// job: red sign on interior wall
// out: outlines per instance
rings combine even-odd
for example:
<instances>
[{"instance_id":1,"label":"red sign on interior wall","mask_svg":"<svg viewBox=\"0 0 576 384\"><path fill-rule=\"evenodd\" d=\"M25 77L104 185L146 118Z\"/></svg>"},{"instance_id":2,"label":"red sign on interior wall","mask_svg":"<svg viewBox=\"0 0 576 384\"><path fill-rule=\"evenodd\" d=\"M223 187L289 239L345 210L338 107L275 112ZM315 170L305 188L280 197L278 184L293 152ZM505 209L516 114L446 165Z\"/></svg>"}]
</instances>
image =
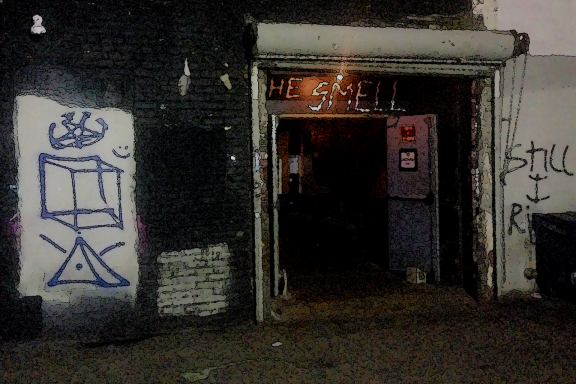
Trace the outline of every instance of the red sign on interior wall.
<instances>
[{"instance_id":1,"label":"red sign on interior wall","mask_svg":"<svg viewBox=\"0 0 576 384\"><path fill-rule=\"evenodd\" d=\"M415 141L416 131L416 129L415 125L409 124L405 125L402 125L400 129L401 131L401 135L403 143L404 142L408 142Z\"/></svg>"}]
</instances>

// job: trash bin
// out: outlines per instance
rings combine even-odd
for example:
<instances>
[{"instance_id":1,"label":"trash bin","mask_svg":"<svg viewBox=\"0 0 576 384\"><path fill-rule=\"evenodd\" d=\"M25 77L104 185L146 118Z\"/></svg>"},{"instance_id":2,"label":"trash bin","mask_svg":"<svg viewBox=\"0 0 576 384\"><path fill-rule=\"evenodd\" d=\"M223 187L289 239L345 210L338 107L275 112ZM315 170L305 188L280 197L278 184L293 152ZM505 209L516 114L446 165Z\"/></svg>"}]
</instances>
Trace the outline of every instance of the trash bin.
<instances>
[{"instance_id":1,"label":"trash bin","mask_svg":"<svg viewBox=\"0 0 576 384\"><path fill-rule=\"evenodd\" d=\"M550 297L562 299L576 303L576 212L566 212L554 214L533 214L533 226L536 244L536 265L537 275L536 280L541 293Z\"/></svg>"}]
</instances>

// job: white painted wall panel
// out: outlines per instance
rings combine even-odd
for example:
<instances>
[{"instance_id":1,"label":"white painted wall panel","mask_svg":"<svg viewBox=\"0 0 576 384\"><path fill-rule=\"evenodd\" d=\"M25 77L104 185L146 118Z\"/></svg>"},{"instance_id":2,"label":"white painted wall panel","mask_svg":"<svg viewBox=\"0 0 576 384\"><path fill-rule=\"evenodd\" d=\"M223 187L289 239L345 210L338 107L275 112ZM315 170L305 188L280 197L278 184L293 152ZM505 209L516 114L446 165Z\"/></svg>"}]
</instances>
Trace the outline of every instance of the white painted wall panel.
<instances>
[{"instance_id":1,"label":"white painted wall panel","mask_svg":"<svg viewBox=\"0 0 576 384\"><path fill-rule=\"evenodd\" d=\"M17 140L21 235L20 240L20 255L21 271L19 289L22 296L40 295L46 303L73 303L85 296L111 297L134 303L138 281L136 210L134 196L136 163L134 159L134 134L133 119L130 114L119 110L69 107L48 99L32 95L16 97L15 121L15 135ZM96 133L104 133L100 137L88 132L70 124L79 124L84 112L90 112L83 126ZM71 138L51 142L49 137L62 138L67 135ZM74 113L66 124L62 123L67 113ZM50 133L50 125L54 123L54 131Z\"/></svg>"}]
</instances>

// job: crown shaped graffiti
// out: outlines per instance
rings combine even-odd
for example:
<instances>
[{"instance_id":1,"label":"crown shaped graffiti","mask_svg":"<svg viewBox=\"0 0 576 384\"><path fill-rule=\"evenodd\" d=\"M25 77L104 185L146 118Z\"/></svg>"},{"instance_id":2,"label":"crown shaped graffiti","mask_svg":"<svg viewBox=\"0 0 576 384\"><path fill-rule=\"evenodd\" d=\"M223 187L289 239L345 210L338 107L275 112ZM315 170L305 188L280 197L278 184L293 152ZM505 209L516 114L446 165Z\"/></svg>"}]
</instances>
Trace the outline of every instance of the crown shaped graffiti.
<instances>
[{"instance_id":1,"label":"crown shaped graffiti","mask_svg":"<svg viewBox=\"0 0 576 384\"><path fill-rule=\"evenodd\" d=\"M52 123L49 128L49 138L52 147L57 150L72 147L81 148L92 145L103 139L108 128L107 124L100 118L94 120L101 125L101 130L97 131L86 128L85 124L87 119L91 116L91 113L85 111L79 123L74 123L73 120L75 112L69 112L61 116L65 118L61 123L66 129L68 132L59 137L54 137L54 131L56 127L56 123Z\"/></svg>"}]
</instances>

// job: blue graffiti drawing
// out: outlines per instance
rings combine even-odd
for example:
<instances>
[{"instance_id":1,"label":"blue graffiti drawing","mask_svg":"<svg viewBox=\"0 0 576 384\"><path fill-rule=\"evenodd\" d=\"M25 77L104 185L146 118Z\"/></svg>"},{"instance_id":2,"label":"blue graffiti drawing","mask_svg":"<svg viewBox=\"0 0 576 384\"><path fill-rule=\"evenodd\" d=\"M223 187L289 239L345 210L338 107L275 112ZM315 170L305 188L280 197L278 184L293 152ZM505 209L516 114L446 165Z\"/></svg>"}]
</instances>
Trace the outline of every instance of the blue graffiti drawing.
<instances>
[{"instance_id":1,"label":"blue graffiti drawing","mask_svg":"<svg viewBox=\"0 0 576 384\"><path fill-rule=\"evenodd\" d=\"M75 158L56 157L48 154L40 154L39 159L41 198L41 217L45 219L51 219L74 230L87 229L103 227L115 227L123 229L121 198L121 177L122 170L105 162L98 156ZM82 193L79 196L76 183L83 186L98 185L100 196L104 204L102 208L95 208L79 207L78 200L82 200L82 204L95 205L94 201L88 201ZM65 196L65 191L69 191L69 204L63 209L54 210L47 208L54 205L58 197ZM71 177L71 186L63 183L62 177ZM117 188L105 189L104 184L105 178L109 187L114 183L113 177ZM108 204L105 191L109 192L108 196L113 198L112 207ZM59 187L47 188L47 181L53 186ZM58 208L62 208L62 202Z\"/></svg>"},{"instance_id":2,"label":"blue graffiti drawing","mask_svg":"<svg viewBox=\"0 0 576 384\"><path fill-rule=\"evenodd\" d=\"M82 237L77 237L74 247L60 268L47 284L50 287L63 284L79 283L92 284L108 288L112 287L129 286L130 284L127 280L115 272L102 260L101 256L112 249L122 246L125 243L119 243L107 248L98 254L90 247ZM82 271L84 267L83 263L87 264L94 279L81 278L86 276L87 271ZM101 274L108 273L108 280L116 279L118 282L113 283L102 278ZM66 268L73 257L75 259L71 266L75 261L74 269ZM100 273L95 269L98 265L103 268ZM96 265L91 262L90 259L99 262ZM66 278L60 279L63 272L67 278ZM80 278L69 278L67 277L75 275Z\"/></svg>"},{"instance_id":3,"label":"blue graffiti drawing","mask_svg":"<svg viewBox=\"0 0 576 384\"><path fill-rule=\"evenodd\" d=\"M101 118L95 119L102 127L101 131L96 131L86 128L85 125L86 120L91 116L91 112L83 112L83 116L78 124L72 122L75 112L69 112L61 116L66 119L61 122L68 132L60 137L54 137L54 132L56 124L52 123L49 128L49 137L51 145L53 148L58 150L71 147L81 148L92 145L103 139L108 128L107 124Z\"/></svg>"},{"instance_id":4,"label":"blue graffiti drawing","mask_svg":"<svg viewBox=\"0 0 576 384\"><path fill-rule=\"evenodd\" d=\"M40 236L41 238L49 243L59 250L63 253L66 253L66 250L61 247L52 240L47 237L47 236L40 234Z\"/></svg>"},{"instance_id":5,"label":"blue graffiti drawing","mask_svg":"<svg viewBox=\"0 0 576 384\"><path fill-rule=\"evenodd\" d=\"M125 245L125 243L123 242L119 242L104 249L99 255L102 256L106 253L118 247Z\"/></svg>"},{"instance_id":6,"label":"blue graffiti drawing","mask_svg":"<svg viewBox=\"0 0 576 384\"><path fill-rule=\"evenodd\" d=\"M114 149L112 149L113 154L117 157L119 158L126 159L130 157L130 153L129 153L125 155L121 155ZM125 149L128 149L128 146L125 146ZM119 148L121 148L120 146Z\"/></svg>"}]
</instances>

